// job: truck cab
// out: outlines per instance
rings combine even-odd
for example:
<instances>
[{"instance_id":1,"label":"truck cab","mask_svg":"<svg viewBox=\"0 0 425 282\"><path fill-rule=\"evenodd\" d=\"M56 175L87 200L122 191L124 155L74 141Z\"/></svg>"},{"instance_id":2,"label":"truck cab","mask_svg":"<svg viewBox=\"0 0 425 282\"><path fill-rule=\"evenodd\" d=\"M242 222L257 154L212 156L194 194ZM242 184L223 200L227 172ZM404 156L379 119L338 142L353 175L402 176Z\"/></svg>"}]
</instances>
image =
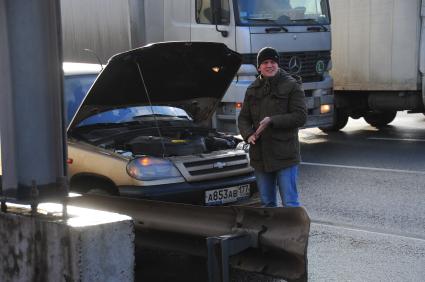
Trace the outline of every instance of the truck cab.
<instances>
[{"instance_id":1,"label":"truck cab","mask_svg":"<svg viewBox=\"0 0 425 282\"><path fill-rule=\"evenodd\" d=\"M333 100L332 89L333 81L328 72L331 67L331 39L329 6L327 0L270 0L266 1L248 0L175 0L164 2L164 40L181 40L184 36L193 41L210 41L223 42L230 48L243 55L243 63L234 81L228 90L220 105L213 120L214 126L220 130L227 132L235 131L238 112L243 102L246 89L258 74L256 63L256 54L262 47L269 46L279 51L281 59L280 67L293 75L301 77L306 96L306 102L308 109L308 119L305 127L324 127L332 123ZM189 10L190 14L182 12Z\"/></svg>"}]
</instances>

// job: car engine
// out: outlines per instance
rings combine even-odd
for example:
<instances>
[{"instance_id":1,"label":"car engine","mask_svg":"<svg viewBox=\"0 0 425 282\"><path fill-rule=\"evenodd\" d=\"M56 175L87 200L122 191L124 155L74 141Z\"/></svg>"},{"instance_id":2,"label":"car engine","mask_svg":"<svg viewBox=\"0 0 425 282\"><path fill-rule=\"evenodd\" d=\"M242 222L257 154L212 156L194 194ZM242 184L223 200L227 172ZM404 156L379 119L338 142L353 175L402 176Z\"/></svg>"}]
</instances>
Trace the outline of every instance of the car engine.
<instances>
[{"instance_id":1,"label":"car engine","mask_svg":"<svg viewBox=\"0 0 425 282\"><path fill-rule=\"evenodd\" d=\"M166 128L161 128L159 132L156 128L151 128L123 131L119 130L115 132L110 129L106 129L103 133L103 129L92 130L83 135L85 140L95 145L103 148L112 150L123 155L130 156L147 155L161 157L195 155L207 153L220 150L234 149L241 140L233 136L217 132L213 129L193 127L193 128L170 127Z\"/></svg>"}]
</instances>

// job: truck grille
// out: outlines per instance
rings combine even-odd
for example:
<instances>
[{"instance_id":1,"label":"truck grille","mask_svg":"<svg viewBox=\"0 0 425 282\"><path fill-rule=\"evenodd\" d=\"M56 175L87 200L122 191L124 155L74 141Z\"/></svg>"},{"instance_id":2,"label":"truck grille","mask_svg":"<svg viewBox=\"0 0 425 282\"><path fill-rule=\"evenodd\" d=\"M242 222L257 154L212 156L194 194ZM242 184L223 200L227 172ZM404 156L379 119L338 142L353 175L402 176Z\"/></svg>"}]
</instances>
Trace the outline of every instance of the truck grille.
<instances>
[{"instance_id":1,"label":"truck grille","mask_svg":"<svg viewBox=\"0 0 425 282\"><path fill-rule=\"evenodd\" d=\"M284 53L280 53L280 67L289 73L301 76L303 82L315 82L323 80L323 74L316 71L316 65L320 59L324 62L325 71L330 60L330 51L312 51L310 52L300 52ZM301 69L298 73L294 73L290 71L289 66L290 59L294 57L298 57L301 63ZM257 54L242 54L242 64L251 64L256 65L256 58Z\"/></svg>"},{"instance_id":2,"label":"truck grille","mask_svg":"<svg viewBox=\"0 0 425 282\"><path fill-rule=\"evenodd\" d=\"M248 161L246 155L238 155L236 156L224 157L204 160L188 162L184 162L183 164L189 175L194 176L213 174L231 171L246 168L248 167Z\"/></svg>"}]
</instances>

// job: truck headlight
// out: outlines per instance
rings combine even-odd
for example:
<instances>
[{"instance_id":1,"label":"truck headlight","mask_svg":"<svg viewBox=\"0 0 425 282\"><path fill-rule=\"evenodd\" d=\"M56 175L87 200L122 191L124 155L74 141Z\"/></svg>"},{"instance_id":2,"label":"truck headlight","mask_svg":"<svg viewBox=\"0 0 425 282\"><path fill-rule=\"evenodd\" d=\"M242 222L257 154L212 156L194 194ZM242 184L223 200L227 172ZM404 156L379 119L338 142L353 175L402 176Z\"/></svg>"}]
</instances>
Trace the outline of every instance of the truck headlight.
<instances>
[{"instance_id":1,"label":"truck headlight","mask_svg":"<svg viewBox=\"0 0 425 282\"><path fill-rule=\"evenodd\" d=\"M175 178L182 177L181 173L178 170L171 161L159 158L152 157L148 156L144 156L135 159L129 162L127 166L127 173L132 177L139 180L143 181L147 181L163 179Z\"/></svg>"}]
</instances>

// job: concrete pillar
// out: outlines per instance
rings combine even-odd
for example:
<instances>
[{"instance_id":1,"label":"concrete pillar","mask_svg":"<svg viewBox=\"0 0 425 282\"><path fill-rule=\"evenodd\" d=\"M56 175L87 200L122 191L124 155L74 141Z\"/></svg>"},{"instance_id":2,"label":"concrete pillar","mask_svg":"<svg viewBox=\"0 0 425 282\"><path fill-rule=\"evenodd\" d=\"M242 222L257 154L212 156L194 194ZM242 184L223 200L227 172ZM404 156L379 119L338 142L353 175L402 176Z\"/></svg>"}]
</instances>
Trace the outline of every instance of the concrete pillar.
<instances>
[{"instance_id":1,"label":"concrete pillar","mask_svg":"<svg viewBox=\"0 0 425 282\"><path fill-rule=\"evenodd\" d=\"M24 208L8 204L8 213L0 213L0 281L33 281L37 282L78 281L86 282L99 281L134 281L134 226L132 221L129 217L113 213L73 207L68 207L69 219L64 222L58 215L62 209L61 205L55 204L39 204L38 211L46 215L28 216L29 208Z\"/></svg>"},{"instance_id":2,"label":"concrete pillar","mask_svg":"<svg viewBox=\"0 0 425 282\"><path fill-rule=\"evenodd\" d=\"M12 0L0 0L0 124L2 141L3 189L4 195L21 200L30 197L33 183L37 185L40 195L47 194L51 196L65 194L60 184L64 182L66 174L66 154L65 131L63 113L62 78L62 57L60 11L60 0L42 1Z\"/></svg>"}]
</instances>

